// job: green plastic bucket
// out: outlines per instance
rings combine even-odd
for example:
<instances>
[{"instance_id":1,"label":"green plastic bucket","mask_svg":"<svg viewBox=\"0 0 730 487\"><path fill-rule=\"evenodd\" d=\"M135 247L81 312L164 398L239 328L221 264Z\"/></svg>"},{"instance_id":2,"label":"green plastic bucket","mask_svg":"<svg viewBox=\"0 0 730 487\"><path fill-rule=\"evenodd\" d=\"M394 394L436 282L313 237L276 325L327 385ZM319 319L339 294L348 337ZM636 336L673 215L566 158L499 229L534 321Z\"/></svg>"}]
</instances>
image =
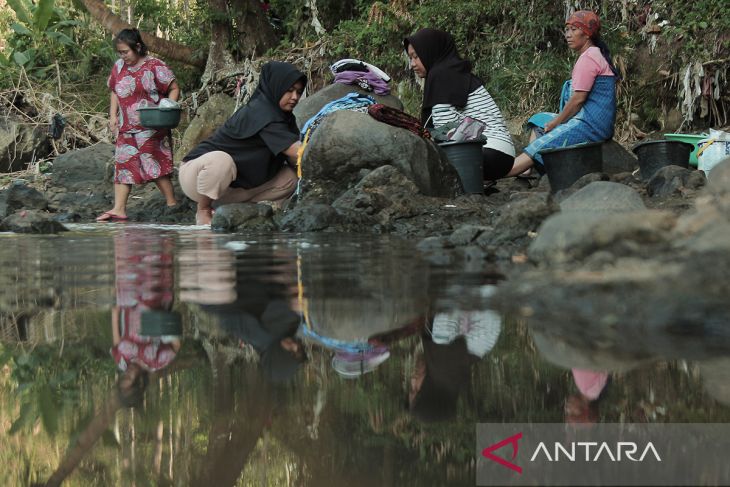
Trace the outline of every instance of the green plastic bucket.
<instances>
[{"instance_id":1,"label":"green plastic bucket","mask_svg":"<svg viewBox=\"0 0 730 487\"><path fill-rule=\"evenodd\" d=\"M710 136L706 134L690 134L668 133L669 134L664 134L664 138L668 140L677 141L683 142L691 144L694 148L690 154L689 164L694 166L698 165L697 155L699 147L699 142L704 139L706 139Z\"/></svg>"},{"instance_id":2,"label":"green plastic bucket","mask_svg":"<svg viewBox=\"0 0 730 487\"><path fill-rule=\"evenodd\" d=\"M177 107L145 107L137 109L140 119L140 124L146 128L174 128L178 126L181 116L181 108Z\"/></svg>"}]
</instances>

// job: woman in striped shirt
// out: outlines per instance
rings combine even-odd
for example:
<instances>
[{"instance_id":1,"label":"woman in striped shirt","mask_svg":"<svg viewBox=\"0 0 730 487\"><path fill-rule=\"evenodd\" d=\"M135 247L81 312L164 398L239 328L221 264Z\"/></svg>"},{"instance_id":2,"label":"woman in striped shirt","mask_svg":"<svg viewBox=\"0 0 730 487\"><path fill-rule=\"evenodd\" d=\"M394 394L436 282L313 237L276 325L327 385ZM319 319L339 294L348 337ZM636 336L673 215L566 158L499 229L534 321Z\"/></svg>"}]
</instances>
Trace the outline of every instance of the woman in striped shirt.
<instances>
[{"instance_id":1,"label":"woman in striped shirt","mask_svg":"<svg viewBox=\"0 0 730 487\"><path fill-rule=\"evenodd\" d=\"M409 57L411 69L421 78L425 78L425 85L421 116L424 126L437 128L450 122L461 121L467 116L481 121L487 126L483 133L488 139L483 148L483 172L485 180L494 180L505 176L512 170L515 154L515 149L501 113L494 101L483 85L481 80L471 73L471 63L458 55L453 37L448 33L436 29L426 28L419 31L404 40L404 46Z\"/></svg>"}]
</instances>

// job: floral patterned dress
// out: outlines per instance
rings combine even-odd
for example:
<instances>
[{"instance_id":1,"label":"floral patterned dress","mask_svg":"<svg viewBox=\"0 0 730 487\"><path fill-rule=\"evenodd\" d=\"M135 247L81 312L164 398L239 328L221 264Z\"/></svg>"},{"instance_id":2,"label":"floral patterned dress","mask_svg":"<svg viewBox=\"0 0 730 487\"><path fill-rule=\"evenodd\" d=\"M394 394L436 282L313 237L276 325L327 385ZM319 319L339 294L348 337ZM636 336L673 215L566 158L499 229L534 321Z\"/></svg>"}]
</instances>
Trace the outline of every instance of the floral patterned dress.
<instances>
[{"instance_id":1,"label":"floral patterned dress","mask_svg":"<svg viewBox=\"0 0 730 487\"><path fill-rule=\"evenodd\" d=\"M134 67L127 65L120 58L114 65L107 82L108 87L116 94L119 101L119 132L116 143L115 158L115 171L114 184L142 184L173 173L172 149L169 138L170 129L148 129L140 125L139 115L136 109L157 105L166 94L175 77L171 69L164 63L156 58L148 57L140 66Z\"/></svg>"},{"instance_id":2,"label":"floral patterned dress","mask_svg":"<svg viewBox=\"0 0 730 487\"><path fill-rule=\"evenodd\" d=\"M114 237L115 255L115 271L116 303L119 309L120 341L112 347L110 352L120 370L125 371L130 363L136 363L148 371L157 371L169 365L175 358L176 352L171 342L165 338L142 335L142 315L149 310L171 310L173 303L173 293L174 279L173 241L169 237L123 230Z\"/></svg>"}]
</instances>

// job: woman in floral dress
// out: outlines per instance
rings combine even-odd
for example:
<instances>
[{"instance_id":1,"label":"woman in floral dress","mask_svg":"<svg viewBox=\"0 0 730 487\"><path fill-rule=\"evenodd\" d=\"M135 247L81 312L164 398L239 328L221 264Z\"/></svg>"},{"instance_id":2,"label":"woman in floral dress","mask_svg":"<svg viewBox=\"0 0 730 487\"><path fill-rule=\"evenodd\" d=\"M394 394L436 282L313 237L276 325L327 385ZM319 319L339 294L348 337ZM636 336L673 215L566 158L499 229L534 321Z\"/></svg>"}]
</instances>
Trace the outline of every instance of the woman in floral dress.
<instances>
[{"instance_id":1,"label":"woman in floral dress","mask_svg":"<svg viewBox=\"0 0 730 487\"><path fill-rule=\"evenodd\" d=\"M138 109L158 105L161 99L166 98L177 101L180 91L173 72L163 61L147 55L148 50L137 29L124 29L118 33L115 39L115 46L120 58L114 65L107 83L111 91L110 101L109 124L112 134L117 136L115 154L114 207L98 216L96 221L119 221L127 219L126 206L132 185L154 181L170 207L177 205L170 176L173 171L172 148L170 144L169 129L148 129L140 125Z\"/></svg>"}]
</instances>

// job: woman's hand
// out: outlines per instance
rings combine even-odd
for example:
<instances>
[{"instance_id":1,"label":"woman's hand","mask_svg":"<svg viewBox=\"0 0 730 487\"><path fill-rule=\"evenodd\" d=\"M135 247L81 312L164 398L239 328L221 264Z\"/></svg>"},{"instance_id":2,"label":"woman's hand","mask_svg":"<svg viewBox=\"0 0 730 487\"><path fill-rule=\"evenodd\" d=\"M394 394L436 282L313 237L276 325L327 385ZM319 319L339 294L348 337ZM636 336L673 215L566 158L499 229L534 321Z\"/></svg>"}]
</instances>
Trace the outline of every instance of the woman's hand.
<instances>
[{"instance_id":1,"label":"woman's hand","mask_svg":"<svg viewBox=\"0 0 730 487\"><path fill-rule=\"evenodd\" d=\"M110 115L108 123L112 139L116 138L118 134L119 126L118 117L115 115Z\"/></svg>"},{"instance_id":2,"label":"woman's hand","mask_svg":"<svg viewBox=\"0 0 730 487\"><path fill-rule=\"evenodd\" d=\"M545 133L548 133L560 124L557 120L557 116L556 119L551 120L545 124L544 129Z\"/></svg>"}]
</instances>

